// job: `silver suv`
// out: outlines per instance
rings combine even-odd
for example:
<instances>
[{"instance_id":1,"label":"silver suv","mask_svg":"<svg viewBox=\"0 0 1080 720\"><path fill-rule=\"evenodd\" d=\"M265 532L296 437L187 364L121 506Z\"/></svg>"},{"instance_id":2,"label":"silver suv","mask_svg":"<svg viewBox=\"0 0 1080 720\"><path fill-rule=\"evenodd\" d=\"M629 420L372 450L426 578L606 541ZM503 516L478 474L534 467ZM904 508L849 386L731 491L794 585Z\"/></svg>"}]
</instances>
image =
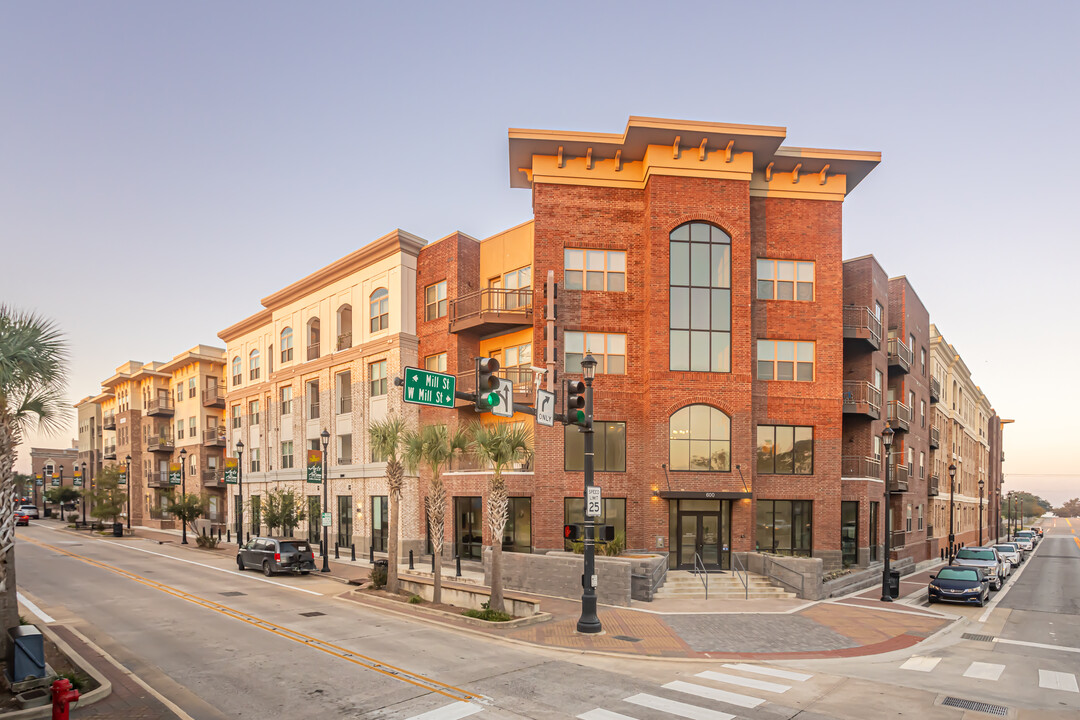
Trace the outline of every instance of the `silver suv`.
<instances>
[{"instance_id":1,"label":"silver suv","mask_svg":"<svg viewBox=\"0 0 1080 720\"><path fill-rule=\"evenodd\" d=\"M1008 562L993 548L961 548L955 557L955 565L967 567L977 567L982 568L994 591L1000 590L1004 583L1005 573L1004 564Z\"/></svg>"},{"instance_id":2,"label":"silver suv","mask_svg":"<svg viewBox=\"0 0 1080 720\"><path fill-rule=\"evenodd\" d=\"M253 537L250 541L240 547L236 558L239 570L243 571L250 567L260 568L267 577L279 572L291 572L305 575L316 569L312 548L306 540L294 538L273 538Z\"/></svg>"}]
</instances>

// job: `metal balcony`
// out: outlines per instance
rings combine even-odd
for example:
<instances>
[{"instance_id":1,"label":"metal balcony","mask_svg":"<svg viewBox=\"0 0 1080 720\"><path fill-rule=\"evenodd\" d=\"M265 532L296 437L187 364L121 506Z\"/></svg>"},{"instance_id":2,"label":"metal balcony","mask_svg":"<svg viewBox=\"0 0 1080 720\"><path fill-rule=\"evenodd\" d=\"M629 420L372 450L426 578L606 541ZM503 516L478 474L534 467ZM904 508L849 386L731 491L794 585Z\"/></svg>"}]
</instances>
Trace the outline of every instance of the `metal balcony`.
<instances>
[{"instance_id":1,"label":"metal balcony","mask_svg":"<svg viewBox=\"0 0 1080 720\"><path fill-rule=\"evenodd\" d=\"M881 349L881 322L869 308L860 306L844 306L843 311L843 337L847 340L852 340L864 343L873 350Z\"/></svg>"},{"instance_id":2,"label":"metal balcony","mask_svg":"<svg viewBox=\"0 0 1080 720\"><path fill-rule=\"evenodd\" d=\"M174 407L172 397L161 397L149 400L146 415L151 416L172 417L174 414Z\"/></svg>"},{"instance_id":3,"label":"metal balcony","mask_svg":"<svg viewBox=\"0 0 1080 720\"><path fill-rule=\"evenodd\" d=\"M225 426L217 426L203 430L203 445L207 447L226 447L226 441Z\"/></svg>"},{"instance_id":4,"label":"metal balcony","mask_svg":"<svg viewBox=\"0 0 1080 720\"><path fill-rule=\"evenodd\" d=\"M321 354L320 345L309 345L307 348L307 360L312 361L320 358Z\"/></svg>"},{"instance_id":5,"label":"metal balcony","mask_svg":"<svg viewBox=\"0 0 1080 720\"><path fill-rule=\"evenodd\" d=\"M842 456L841 475L846 478L881 478L881 463L878 459L867 456Z\"/></svg>"},{"instance_id":6,"label":"metal balcony","mask_svg":"<svg viewBox=\"0 0 1080 720\"><path fill-rule=\"evenodd\" d=\"M902 530L893 530L891 536L891 549L894 550L902 548L906 545L906 533Z\"/></svg>"},{"instance_id":7,"label":"metal balcony","mask_svg":"<svg viewBox=\"0 0 1080 720\"><path fill-rule=\"evenodd\" d=\"M147 487L168 489L174 486L169 483L168 471L163 471L152 472L147 477Z\"/></svg>"},{"instance_id":8,"label":"metal balcony","mask_svg":"<svg viewBox=\"0 0 1080 720\"><path fill-rule=\"evenodd\" d=\"M223 386L218 385L214 385L202 391L202 403L204 407L209 407L224 408L226 405L225 390Z\"/></svg>"},{"instance_id":9,"label":"metal balcony","mask_svg":"<svg viewBox=\"0 0 1080 720\"><path fill-rule=\"evenodd\" d=\"M890 425L894 431L902 431L906 432L910 430L911 416L911 409L903 403L894 400L888 402L888 417Z\"/></svg>"},{"instance_id":10,"label":"metal balcony","mask_svg":"<svg viewBox=\"0 0 1080 720\"><path fill-rule=\"evenodd\" d=\"M843 412L849 414L864 415L876 420L880 418L881 412L881 391L867 381L843 381Z\"/></svg>"},{"instance_id":11,"label":"metal balcony","mask_svg":"<svg viewBox=\"0 0 1080 720\"><path fill-rule=\"evenodd\" d=\"M934 530L935 528L933 524L926 524L926 535L928 539L934 537Z\"/></svg>"},{"instance_id":12,"label":"metal balcony","mask_svg":"<svg viewBox=\"0 0 1080 720\"><path fill-rule=\"evenodd\" d=\"M931 426L929 432L929 445L930 449L938 449L940 446L940 429L936 426Z\"/></svg>"},{"instance_id":13,"label":"metal balcony","mask_svg":"<svg viewBox=\"0 0 1080 720\"><path fill-rule=\"evenodd\" d=\"M174 441L171 434L160 434L149 437L147 441L147 450L151 452L172 452L174 449Z\"/></svg>"},{"instance_id":14,"label":"metal balcony","mask_svg":"<svg viewBox=\"0 0 1080 720\"><path fill-rule=\"evenodd\" d=\"M459 332L467 330L485 331L503 329L508 326L532 325L532 315L533 293L531 289L510 289L488 288L466 294L450 302L449 317L449 332Z\"/></svg>"},{"instance_id":15,"label":"metal balcony","mask_svg":"<svg viewBox=\"0 0 1080 720\"><path fill-rule=\"evenodd\" d=\"M898 338L889 338L887 346L888 350L888 366L890 371L894 369L901 373L910 373L913 360L912 350Z\"/></svg>"},{"instance_id":16,"label":"metal balcony","mask_svg":"<svg viewBox=\"0 0 1080 720\"><path fill-rule=\"evenodd\" d=\"M103 459L116 459L117 450L115 445L104 446Z\"/></svg>"},{"instance_id":17,"label":"metal balcony","mask_svg":"<svg viewBox=\"0 0 1080 720\"><path fill-rule=\"evenodd\" d=\"M102 427L106 430L115 430L116 426L116 422L115 413L108 413L103 416L102 423Z\"/></svg>"},{"instance_id":18,"label":"metal balcony","mask_svg":"<svg viewBox=\"0 0 1080 720\"><path fill-rule=\"evenodd\" d=\"M338 334L337 341L337 350L340 351L351 348L353 343L352 336L352 332Z\"/></svg>"},{"instance_id":19,"label":"metal balcony","mask_svg":"<svg viewBox=\"0 0 1080 720\"><path fill-rule=\"evenodd\" d=\"M495 375L500 378L510 380L513 384L513 401L528 404L535 402L535 373L527 368L515 368L502 368ZM476 389L476 374L473 372L461 373L456 376L456 388L458 392L474 393ZM473 404L468 401L459 399L455 401L458 408Z\"/></svg>"},{"instance_id":20,"label":"metal balcony","mask_svg":"<svg viewBox=\"0 0 1080 720\"><path fill-rule=\"evenodd\" d=\"M890 469L889 488L889 493L903 493L908 492L909 484L909 473L906 465L897 464L893 464Z\"/></svg>"},{"instance_id":21,"label":"metal balcony","mask_svg":"<svg viewBox=\"0 0 1080 720\"><path fill-rule=\"evenodd\" d=\"M940 382L937 378L930 377L929 388L930 402L933 404L939 402L941 393Z\"/></svg>"},{"instance_id":22,"label":"metal balcony","mask_svg":"<svg viewBox=\"0 0 1080 720\"><path fill-rule=\"evenodd\" d=\"M219 469L202 468L200 471L203 486L209 488L225 488L224 471Z\"/></svg>"},{"instance_id":23,"label":"metal balcony","mask_svg":"<svg viewBox=\"0 0 1080 720\"><path fill-rule=\"evenodd\" d=\"M928 496L939 496L939 491L940 479L938 475L930 475L928 479Z\"/></svg>"}]
</instances>

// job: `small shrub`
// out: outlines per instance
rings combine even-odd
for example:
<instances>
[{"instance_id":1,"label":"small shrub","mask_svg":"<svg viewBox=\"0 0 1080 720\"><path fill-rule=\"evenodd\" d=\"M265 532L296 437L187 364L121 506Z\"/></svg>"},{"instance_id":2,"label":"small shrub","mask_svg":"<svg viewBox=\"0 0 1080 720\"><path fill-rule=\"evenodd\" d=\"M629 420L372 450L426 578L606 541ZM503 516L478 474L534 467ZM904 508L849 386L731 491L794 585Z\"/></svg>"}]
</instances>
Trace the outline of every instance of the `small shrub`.
<instances>
[{"instance_id":1,"label":"small shrub","mask_svg":"<svg viewBox=\"0 0 1080 720\"><path fill-rule=\"evenodd\" d=\"M29 625L31 624L25 617L20 614L19 617L19 621L20 625Z\"/></svg>"},{"instance_id":2,"label":"small shrub","mask_svg":"<svg viewBox=\"0 0 1080 720\"><path fill-rule=\"evenodd\" d=\"M69 513L67 516L67 521L71 523L76 523L79 519L78 513Z\"/></svg>"},{"instance_id":3,"label":"small shrub","mask_svg":"<svg viewBox=\"0 0 1080 720\"><path fill-rule=\"evenodd\" d=\"M418 595L414 594L409 598L408 603L413 604L419 604L423 602L423 598Z\"/></svg>"},{"instance_id":4,"label":"small shrub","mask_svg":"<svg viewBox=\"0 0 1080 720\"><path fill-rule=\"evenodd\" d=\"M58 674L58 677L67 679L73 688L82 692L87 688L88 680L83 674L73 670Z\"/></svg>"},{"instance_id":5,"label":"small shrub","mask_svg":"<svg viewBox=\"0 0 1080 720\"><path fill-rule=\"evenodd\" d=\"M200 535L202 534L196 536L196 542L198 547L202 548L215 549L218 545L218 541L216 537L208 535Z\"/></svg>"},{"instance_id":6,"label":"small shrub","mask_svg":"<svg viewBox=\"0 0 1080 720\"><path fill-rule=\"evenodd\" d=\"M571 549L575 554L584 554L585 545L583 541L570 541Z\"/></svg>"},{"instance_id":7,"label":"small shrub","mask_svg":"<svg viewBox=\"0 0 1080 720\"><path fill-rule=\"evenodd\" d=\"M602 545L603 555L613 557L618 556L625 548L625 538L623 533L617 533L613 540Z\"/></svg>"},{"instance_id":8,"label":"small shrub","mask_svg":"<svg viewBox=\"0 0 1080 720\"><path fill-rule=\"evenodd\" d=\"M373 587L377 589L384 587L387 580L387 570L385 566L381 565L377 565L372 568L370 577Z\"/></svg>"},{"instance_id":9,"label":"small shrub","mask_svg":"<svg viewBox=\"0 0 1080 720\"><path fill-rule=\"evenodd\" d=\"M479 610L469 609L464 611L463 615L491 622L507 622L513 618L508 614L492 610L488 607L488 603L484 603L484 610Z\"/></svg>"}]
</instances>

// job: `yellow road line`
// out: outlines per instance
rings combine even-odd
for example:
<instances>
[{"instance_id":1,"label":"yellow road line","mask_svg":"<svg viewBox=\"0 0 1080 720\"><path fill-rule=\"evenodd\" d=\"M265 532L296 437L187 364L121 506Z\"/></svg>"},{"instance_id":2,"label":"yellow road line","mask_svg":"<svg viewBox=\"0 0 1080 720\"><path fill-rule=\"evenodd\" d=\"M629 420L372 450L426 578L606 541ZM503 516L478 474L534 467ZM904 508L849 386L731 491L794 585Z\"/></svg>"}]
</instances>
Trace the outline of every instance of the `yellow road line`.
<instances>
[{"instance_id":1,"label":"yellow road line","mask_svg":"<svg viewBox=\"0 0 1080 720\"><path fill-rule=\"evenodd\" d=\"M455 700L467 702L480 696L422 675L380 661L334 644L276 624L258 617L149 579L137 574L79 554L23 536L18 534L19 539L122 576L148 587L161 591L172 596L245 623L284 638L387 676L445 696Z\"/></svg>"},{"instance_id":2,"label":"yellow road line","mask_svg":"<svg viewBox=\"0 0 1080 720\"><path fill-rule=\"evenodd\" d=\"M1080 546L1080 537L1076 536L1074 536L1074 538L1079 548Z\"/></svg>"}]
</instances>

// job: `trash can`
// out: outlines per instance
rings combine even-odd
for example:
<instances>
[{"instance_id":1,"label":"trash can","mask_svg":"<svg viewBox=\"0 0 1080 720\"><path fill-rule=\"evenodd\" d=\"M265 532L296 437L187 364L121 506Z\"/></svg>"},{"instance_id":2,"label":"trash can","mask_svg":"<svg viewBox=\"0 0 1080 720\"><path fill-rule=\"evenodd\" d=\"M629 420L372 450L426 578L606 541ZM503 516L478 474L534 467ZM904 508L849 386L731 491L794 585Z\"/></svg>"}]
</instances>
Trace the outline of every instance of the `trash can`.
<instances>
[{"instance_id":1,"label":"trash can","mask_svg":"<svg viewBox=\"0 0 1080 720\"><path fill-rule=\"evenodd\" d=\"M889 596L894 599L899 597L900 579L900 571L890 569L889 580Z\"/></svg>"},{"instance_id":2,"label":"trash can","mask_svg":"<svg viewBox=\"0 0 1080 720\"><path fill-rule=\"evenodd\" d=\"M112 533L114 537L123 537L123 530L124 528L123 523L117 522L113 524L113 529Z\"/></svg>"},{"instance_id":3,"label":"trash can","mask_svg":"<svg viewBox=\"0 0 1080 720\"><path fill-rule=\"evenodd\" d=\"M45 518L49 518L52 516L52 512L51 508L44 508L44 516Z\"/></svg>"},{"instance_id":4,"label":"trash can","mask_svg":"<svg viewBox=\"0 0 1080 720\"><path fill-rule=\"evenodd\" d=\"M388 572L388 559L376 559L373 564L375 569L379 569L381 568L384 572Z\"/></svg>"}]
</instances>

